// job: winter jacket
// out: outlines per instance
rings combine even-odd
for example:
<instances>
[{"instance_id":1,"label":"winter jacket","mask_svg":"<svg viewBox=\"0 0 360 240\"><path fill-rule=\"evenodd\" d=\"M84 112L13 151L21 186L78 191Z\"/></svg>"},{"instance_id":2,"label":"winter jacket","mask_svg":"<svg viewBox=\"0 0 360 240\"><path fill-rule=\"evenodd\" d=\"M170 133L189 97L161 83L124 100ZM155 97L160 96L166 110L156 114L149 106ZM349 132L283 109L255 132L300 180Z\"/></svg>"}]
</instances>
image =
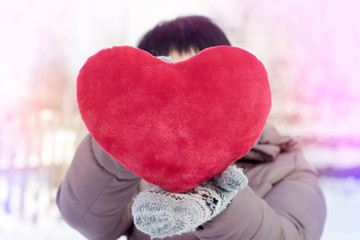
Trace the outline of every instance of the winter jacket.
<instances>
[{"instance_id":1,"label":"winter jacket","mask_svg":"<svg viewBox=\"0 0 360 240\"><path fill-rule=\"evenodd\" d=\"M317 173L304 159L301 152L299 140L286 136L280 136L271 125L267 125L258 141L249 153L236 162L239 166L244 168L244 172L249 180L248 186L237 193L231 204L220 214L194 231L189 233L166 238L174 240L191 240L195 239L210 240L315 240L320 239L325 222L326 210L324 197L319 187ZM151 185L129 171L116 160L102 150L90 135L87 135L78 148L72 163L58 191L57 198L57 203L63 218L73 227L89 239L113 240L125 234L129 240L149 240L149 236L137 230L132 221L131 210L132 201L137 194Z\"/></svg>"}]
</instances>

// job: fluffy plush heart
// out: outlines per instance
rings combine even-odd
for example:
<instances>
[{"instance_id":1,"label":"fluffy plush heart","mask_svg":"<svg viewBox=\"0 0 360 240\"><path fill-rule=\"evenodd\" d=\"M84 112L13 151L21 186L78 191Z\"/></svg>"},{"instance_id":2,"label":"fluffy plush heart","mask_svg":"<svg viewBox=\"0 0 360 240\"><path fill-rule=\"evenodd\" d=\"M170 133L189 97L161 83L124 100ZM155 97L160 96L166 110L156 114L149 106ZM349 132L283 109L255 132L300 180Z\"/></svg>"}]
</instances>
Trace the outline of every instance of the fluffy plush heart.
<instances>
[{"instance_id":1,"label":"fluffy plush heart","mask_svg":"<svg viewBox=\"0 0 360 240\"><path fill-rule=\"evenodd\" d=\"M90 57L80 71L77 81L77 93L79 109L84 122L92 136L103 149L131 171L147 181L170 191L183 192L193 188L202 182L218 174L249 151L260 135L269 114L271 103L271 95L266 70L260 61L247 51L235 47L221 46L206 49L185 61L174 63L168 63L134 47L122 46L103 50Z\"/></svg>"}]
</instances>

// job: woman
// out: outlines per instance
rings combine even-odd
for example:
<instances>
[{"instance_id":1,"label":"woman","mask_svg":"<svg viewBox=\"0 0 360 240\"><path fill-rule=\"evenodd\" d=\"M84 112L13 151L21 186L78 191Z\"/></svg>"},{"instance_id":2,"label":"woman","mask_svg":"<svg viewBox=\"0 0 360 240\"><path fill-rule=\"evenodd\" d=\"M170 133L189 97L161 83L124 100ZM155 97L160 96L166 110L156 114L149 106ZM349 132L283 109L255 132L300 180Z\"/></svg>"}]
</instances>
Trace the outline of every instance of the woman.
<instances>
[{"instance_id":1,"label":"woman","mask_svg":"<svg viewBox=\"0 0 360 240\"><path fill-rule=\"evenodd\" d=\"M193 231L174 236L168 239L204 239L223 240L246 239L260 240L267 239L295 239L320 239L324 224L326 211L324 198L318 184L317 173L304 159L301 152L300 144L296 139L286 136L280 136L272 126L268 124L264 129L260 138L251 151L234 164L242 168L248 179L248 185L243 189L238 191L227 208L211 220L199 226ZM135 195L151 187L148 183L129 171L116 160L104 152L91 136L87 135L78 148L73 161L58 191L57 204L64 219L74 228L90 239L116 239L123 235L127 235L129 240L150 239L150 236L138 230L134 224L131 214L131 209ZM231 45L224 33L210 19L199 16L189 16L161 23L147 33L140 42L138 47L156 56L170 56L173 62L184 60L206 48L221 45Z\"/></svg>"}]
</instances>

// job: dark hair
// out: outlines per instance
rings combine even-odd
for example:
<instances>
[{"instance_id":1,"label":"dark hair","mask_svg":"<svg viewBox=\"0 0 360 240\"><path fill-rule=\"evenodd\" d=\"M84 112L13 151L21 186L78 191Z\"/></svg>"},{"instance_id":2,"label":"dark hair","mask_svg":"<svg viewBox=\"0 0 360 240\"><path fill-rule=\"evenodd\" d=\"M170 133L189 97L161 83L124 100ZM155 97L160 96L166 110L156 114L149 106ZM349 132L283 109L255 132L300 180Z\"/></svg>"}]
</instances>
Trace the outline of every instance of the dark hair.
<instances>
[{"instance_id":1,"label":"dark hair","mask_svg":"<svg viewBox=\"0 0 360 240\"><path fill-rule=\"evenodd\" d=\"M229 41L222 30L207 17L199 16L189 16L185 17L179 17L173 20L161 22L145 34L138 44L138 48L146 51L155 56L168 56L171 50L176 50L180 53L189 52L192 48L197 51L200 51L206 48L221 45L231 45Z\"/></svg>"}]
</instances>

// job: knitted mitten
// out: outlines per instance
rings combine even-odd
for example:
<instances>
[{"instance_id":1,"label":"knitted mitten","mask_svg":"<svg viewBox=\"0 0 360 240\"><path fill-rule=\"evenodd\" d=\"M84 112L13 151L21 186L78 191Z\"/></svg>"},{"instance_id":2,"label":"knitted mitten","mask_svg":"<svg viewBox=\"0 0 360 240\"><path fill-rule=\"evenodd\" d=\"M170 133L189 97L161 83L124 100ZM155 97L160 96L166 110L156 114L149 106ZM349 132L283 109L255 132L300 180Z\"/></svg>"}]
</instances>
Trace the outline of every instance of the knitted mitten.
<instances>
[{"instance_id":1,"label":"knitted mitten","mask_svg":"<svg viewBox=\"0 0 360 240\"><path fill-rule=\"evenodd\" d=\"M224 210L238 191L246 187L248 181L242 170L233 165L226 169L220 174L213 178L201 184L195 188L185 193L173 193L162 189L158 187L146 190L138 194L134 201L132 208L132 214L134 219L134 223L138 229L150 235L151 237L162 238L191 231L202 224L210 220Z\"/></svg>"}]
</instances>

